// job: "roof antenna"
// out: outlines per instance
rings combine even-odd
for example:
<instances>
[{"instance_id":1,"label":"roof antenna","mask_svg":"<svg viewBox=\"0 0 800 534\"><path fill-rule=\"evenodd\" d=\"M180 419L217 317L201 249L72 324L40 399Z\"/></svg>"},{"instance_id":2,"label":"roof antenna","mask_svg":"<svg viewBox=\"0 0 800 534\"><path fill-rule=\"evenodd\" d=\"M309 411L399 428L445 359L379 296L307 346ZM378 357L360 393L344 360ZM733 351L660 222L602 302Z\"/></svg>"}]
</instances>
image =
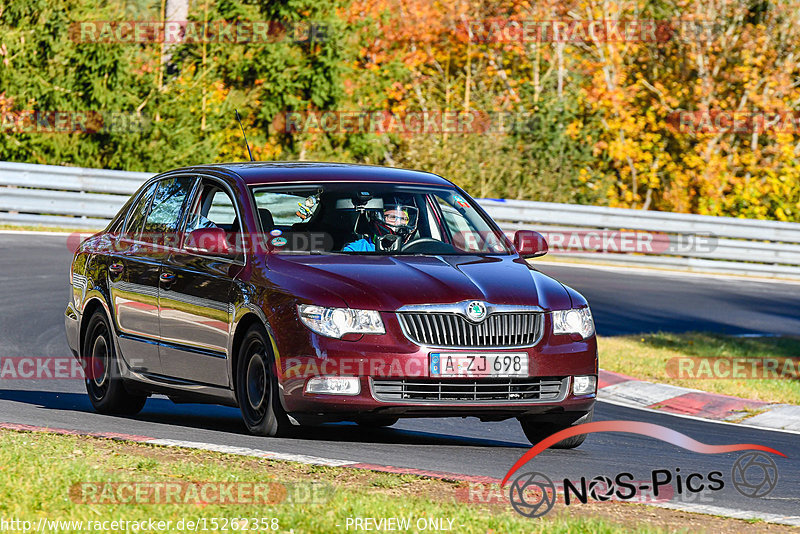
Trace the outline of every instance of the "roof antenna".
<instances>
[{"instance_id":1,"label":"roof antenna","mask_svg":"<svg viewBox=\"0 0 800 534\"><path fill-rule=\"evenodd\" d=\"M237 108L235 111L236 117L241 129L244 139L245 145L247 149L250 159L251 163L254 159L250 148L247 140L245 132L242 125L241 119Z\"/></svg>"}]
</instances>

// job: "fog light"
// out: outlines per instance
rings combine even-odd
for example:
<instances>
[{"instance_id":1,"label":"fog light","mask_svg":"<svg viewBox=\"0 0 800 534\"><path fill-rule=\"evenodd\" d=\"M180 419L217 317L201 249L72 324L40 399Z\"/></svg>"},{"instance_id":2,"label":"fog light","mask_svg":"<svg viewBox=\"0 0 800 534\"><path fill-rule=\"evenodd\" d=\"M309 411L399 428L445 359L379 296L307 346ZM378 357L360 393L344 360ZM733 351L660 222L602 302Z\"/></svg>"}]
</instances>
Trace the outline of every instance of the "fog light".
<instances>
[{"instance_id":1,"label":"fog light","mask_svg":"<svg viewBox=\"0 0 800 534\"><path fill-rule=\"evenodd\" d=\"M573 395L586 395L591 394L595 392L596 380L596 376L575 376L573 383Z\"/></svg>"},{"instance_id":2,"label":"fog light","mask_svg":"<svg viewBox=\"0 0 800 534\"><path fill-rule=\"evenodd\" d=\"M360 392L360 381L359 377L316 377L309 380L306 385L305 392L315 394L352 395L358 395Z\"/></svg>"}]
</instances>

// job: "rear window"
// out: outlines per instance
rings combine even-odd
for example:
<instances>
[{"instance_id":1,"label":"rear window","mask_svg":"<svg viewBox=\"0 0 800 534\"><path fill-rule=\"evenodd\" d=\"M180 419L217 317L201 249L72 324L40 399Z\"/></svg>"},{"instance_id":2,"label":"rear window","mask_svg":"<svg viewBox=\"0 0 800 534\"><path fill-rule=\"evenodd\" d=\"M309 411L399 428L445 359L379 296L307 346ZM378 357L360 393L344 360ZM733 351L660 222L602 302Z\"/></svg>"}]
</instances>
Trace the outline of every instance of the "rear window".
<instances>
[{"instance_id":1,"label":"rear window","mask_svg":"<svg viewBox=\"0 0 800 534\"><path fill-rule=\"evenodd\" d=\"M256 191L254 195L258 208L266 208L270 210L275 226L289 226L306 221L313 217L319 208L319 194L313 191L298 190L298 191L275 192L269 191Z\"/></svg>"}]
</instances>

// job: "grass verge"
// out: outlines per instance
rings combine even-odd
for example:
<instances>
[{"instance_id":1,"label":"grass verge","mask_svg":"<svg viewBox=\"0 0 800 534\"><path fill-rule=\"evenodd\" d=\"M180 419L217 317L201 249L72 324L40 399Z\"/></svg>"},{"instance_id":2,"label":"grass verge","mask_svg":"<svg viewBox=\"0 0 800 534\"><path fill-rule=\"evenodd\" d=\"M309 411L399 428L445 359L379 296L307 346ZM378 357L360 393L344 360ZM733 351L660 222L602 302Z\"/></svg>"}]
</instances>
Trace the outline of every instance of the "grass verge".
<instances>
[{"instance_id":1,"label":"grass verge","mask_svg":"<svg viewBox=\"0 0 800 534\"><path fill-rule=\"evenodd\" d=\"M621 373L644 380L686 387L704 391L769 402L800 404L800 367L800 339L772 337L741 338L726 335L694 332L681 334L661 333L634 336L604 337L599 339L600 364L603 369ZM763 366L769 361L775 362L776 375ZM767 378L736 378L736 376L752 376L755 365L755 375ZM702 359L709 359L708 365L703 365ZM793 373L794 379L787 376L786 372ZM737 361L741 363L738 369L733 364ZM726 359L716 364L716 358Z\"/></svg>"},{"instance_id":2,"label":"grass verge","mask_svg":"<svg viewBox=\"0 0 800 534\"><path fill-rule=\"evenodd\" d=\"M69 436L1 431L0 436L0 511L2 516L21 518L36 522L41 517L63 520L98 521L117 519L135 521L154 519L173 522L218 518L267 518L270 531L276 518L279 532L345 532L348 518L385 517L433 518L451 520L455 532L587 532L610 533L619 531L619 526L601 519L560 517L538 523L506 510L487 511L473 506L425 498L453 484L406 475L394 475L262 460L189 450L177 450ZM119 503L133 494L121 490L121 486L96 486L105 483L134 483L142 486L166 482L281 483L287 486L312 480L319 485L313 502L267 504L188 504L174 502L153 504L145 497L145 503ZM283 494L279 491L266 499L273 503ZM309 495L295 486L292 495ZM650 532L654 530L635 528L630 532ZM216 530L225 531L221 522Z\"/></svg>"},{"instance_id":3,"label":"grass verge","mask_svg":"<svg viewBox=\"0 0 800 534\"><path fill-rule=\"evenodd\" d=\"M515 532L595 533L636 532L789 532L780 525L753 525L743 521L615 502L582 505L566 511L561 504L546 517L534 521L514 513L508 505L464 502L465 484L344 468L322 467L184 449L165 448L126 442L65 435L0 431L0 517L37 522L41 519L84 522L84 532L89 521L170 521L174 532L179 521L193 521L218 519L218 526L210 531L235 531L232 522L223 528L222 518L267 518L270 532L275 518L279 532L312 533L365 531L346 526L348 518L399 518L452 520L452 532L510 533ZM152 504L137 501L132 492L123 492L119 483L151 485L174 483L280 483L291 490L289 494L301 496L298 501L266 504L175 503ZM312 481L322 488L314 502L304 502L297 487ZM86 482L91 486L117 483L113 492L102 490L98 495L84 490ZM96 502L86 503L86 495L95 495ZM127 503L116 502L121 497L135 500ZM75 525L65 530L79 531ZM244 522L236 522L240 531ZM422 531L412 526L410 532Z\"/></svg>"}]
</instances>

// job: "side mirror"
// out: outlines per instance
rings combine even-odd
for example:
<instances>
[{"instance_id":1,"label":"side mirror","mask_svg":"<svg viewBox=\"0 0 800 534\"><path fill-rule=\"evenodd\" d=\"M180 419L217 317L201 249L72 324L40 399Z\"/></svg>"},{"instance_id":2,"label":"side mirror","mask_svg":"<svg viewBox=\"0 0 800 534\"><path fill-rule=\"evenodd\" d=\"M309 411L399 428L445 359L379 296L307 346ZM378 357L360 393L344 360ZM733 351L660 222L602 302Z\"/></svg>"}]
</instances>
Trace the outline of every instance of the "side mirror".
<instances>
[{"instance_id":1,"label":"side mirror","mask_svg":"<svg viewBox=\"0 0 800 534\"><path fill-rule=\"evenodd\" d=\"M531 258L543 256L548 253L548 245L543 235L535 231L525 230L518 230L514 236L514 246L523 258Z\"/></svg>"},{"instance_id":2,"label":"side mirror","mask_svg":"<svg viewBox=\"0 0 800 534\"><path fill-rule=\"evenodd\" d=\"M230 254L230 249L225 230L221 228L200 228L194 230L188 234L184 246L185 250L195 254L204 255L225 256Z\"/></svg>"}]
</instances>

